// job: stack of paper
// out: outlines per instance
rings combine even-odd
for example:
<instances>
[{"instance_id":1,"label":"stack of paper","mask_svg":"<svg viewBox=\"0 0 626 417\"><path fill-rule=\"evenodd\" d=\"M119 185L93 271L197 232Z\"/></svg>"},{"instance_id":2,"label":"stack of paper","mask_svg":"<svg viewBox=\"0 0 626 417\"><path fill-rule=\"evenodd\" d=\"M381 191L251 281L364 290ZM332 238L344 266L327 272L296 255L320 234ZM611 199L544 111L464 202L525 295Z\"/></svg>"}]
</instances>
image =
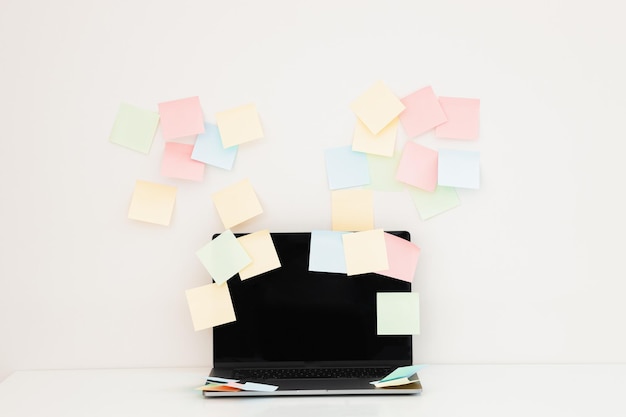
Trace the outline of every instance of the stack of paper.
<instances>
[{"instance_id":1,"label":"stack of paper","mask_svg":"<svg viewBox=\"0 0 626 417\"><path fill-rule=\"evenodd\" d=\"M417 372L425 367L427 365L414 365L412 366L408 366L396 368L395 370L380 380L371 382L376 388L397 387L408 385L420 381Z\"/></svg>"}]
</instances>

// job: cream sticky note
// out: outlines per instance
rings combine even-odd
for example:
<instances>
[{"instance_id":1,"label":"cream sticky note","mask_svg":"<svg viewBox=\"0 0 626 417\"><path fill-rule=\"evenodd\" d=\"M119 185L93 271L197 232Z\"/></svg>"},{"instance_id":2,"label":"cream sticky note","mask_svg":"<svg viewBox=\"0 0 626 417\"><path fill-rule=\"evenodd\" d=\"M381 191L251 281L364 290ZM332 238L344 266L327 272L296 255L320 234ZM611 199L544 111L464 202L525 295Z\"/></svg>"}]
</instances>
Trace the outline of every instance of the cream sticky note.
<instances>
[{"instance_id":1,"label":"cream sticky note","mask_svg":"<svg viewBox=\"0 0 626 417\"><path fill-rule=\"evenodd\" d=\"M204 132L203 112L200 104L199 97L191 97L181 99L163 102L158 104L159 113L161 120L161 129L164 140L168 140L188 136L196 135Z\"/></svg>"},{"instance_id":2,"label":"cream sticky note","mask_svg":"<svg viewBox=\"0 0 626 417\"><path fill-rule=\"evenodd\" d=\"M471 140L479 138L480 103L480 99L449 97L439 97L439 101L447 117L447 121L435 128L435 135L440 138L461 139Z\"/></svg>"},{"instance_id":3,"label":"cream sticky note","mask_svg":"<svg viewBox=\"0 0 626 417\"><path fill-rule=\"evenodd\" d=\"M186 290L186 296L193 324L194 330L197 331L236 321L236 318L228 286L227 285L210 284Z\"/></svg>"},{"instance_id":4,"label":"cream sticky note","mask_svg":"<svg viewBox=\"0 0 626 417\"><path fill-rule=\"evenodd\" d=\"M377 303L376 307L377 317L377 335L420 335L419 294L414 292L384 292L382 293L377 293Z\"/></svg>"},{"instance_id":5,"label":"cream sticky note","mask_svg":"<svg viewBox=\"0 0 626 417\"><path fill-rule=\"evenodd\" d=\"M245 280L250 278L281 267L281 264L269 230L263 230L241 236L237 239L252 260L250 264L242 269L239 273L241 280Z\"/></svg>"},{"instance_id":6,"label":"cream sticky note","mask_svg":"<svg viewBox=\"0 0 626 417\"><path fill-rule=\"evenodd\" d=\"M228 110L216 113L216 120L222 140L223 147L227 148L257 139L263 138L264 134L257 110L255 104L248 104Z\"/></svg>"},{"instance_id":7,"label":"cream sticky note","mask_svg":"<svg viewBox=\"0 0 626 417\"><path fill-rule=\"evenodd\" d=\"M397 236L387 233L384 234L389 268L385 270L376 272L379 274L409 282L413 281L415 273L418 263L421 249L413 243Z\"/></svg>"},{"instance_id":8,"label":"cream sticky note","mask_svg":"<svg viewBox=\"0 0 626 417\"><path fill-rule=\"evenodd\" d=\"M476 151L455 150L443 149L439 151L438 164L438 184L444 186L463 188L476 189L480 189L480 153Z\"/></svg>"},{"instance_id":9,"label":"cream sticky note","mask_svg":"<svg viewBox=\"0 0 626 417\"><path fill-rule=\"evenodd\" d=\"M384 233L382 229L371 230L342 234L347 275L349 276L385 270L389 269Z\"/></svg>"},{"instance_id":10,"label":"cream sticky note","mask_svg":"<svg viewBox=\"0 0 626 417\"><path fill-rule=\"evenodd\" d=\"M351 103L350 108L355 114L373 134L377 134L400 114L405 109L404 105L382 81L378 81Z\"/></svg>"},{"instance_id":11,"label":"cream sticky note","mask_svg":"<svg viewBox=\"0 0 626 417\"><path fill-rule=\"evenodd\" d=\"M324 153L329 187L332 190L355 187L369 184L370 180L369 171L366 154L353 151L350 146L343 146L339 147L326 149Z\"/></svg>"},{"instance_id":12,"label":"cream sticky note","mask_svg":"<svg viewBox=\"0 0 626 417\"><path fill-rule=\"evenodd\" d=\"M396 180L427 191L434 191L437 185L438 175L438 152L434 150L413 142L407 142L404 147L396 175Z\"/></svg>"},{"instance_id":13,"label":"cream sticky note","mask_svg":"<svg viewBox=\"0 0 626 417\"><path fill-rule=\"evenodd\" d=\"M353 135L352 150L369 154L391 157L394 153L398 126L398 118L394 119L377 134L374 134L357 118Z\"/></svg>"},{"instance_id":14,"label":"cream sticky note","mask_svg":"<svg viewBox=\"0 0 626 417\"><path fill-rule=\"evenodd\" d=\"M428 86L414 92L400 100L407 107L399 116L402 125L409 138L413 138L432 129L448 120L439 101L432 88Z\"/></svg>"},{"instance_id":15,"label":"cream sticky note","mask_svg":"<svg viewBox=\"0 0 626 417\"><path fill-rule=\"evenodd\" d=\"M229 186L213 194L212 199L225 228L229 229L262 213L263 210L251 183L247 178Z\"/></svg>"},{"instance_id":16,"label":"cream sticky note","mask_svg":"<svg viewBox=\"0 0 626 417\"><path fill-rule=\"evenodd\" d=\"M401 156L401 152L395 152L393 157L385 157L377 155L367 155L370 177L370 184L365 187L375 191L382 191L395 192L402 191L406 188L404 184L396 179L396 174L399 164Z\"/></svg>"},{"instance_id":17,"label":"cream sticky note","mask_svg":"<svg viewBox=\"0 0 626 417\"><path fill-rule=\"evenodd\" d=\"M196 252L196 255L216 283L222 284L235 275L245 267L250 264L252 260L231 230L227 230L209 242Z\"/></svg>"},{"instance_id":18,"label":"cream sticky note","mask_svg":"<svg viewBox=\"0 0 626 417\"><path fill-rule=\"evenodd\" d=\"M158 113L140 108L126 103L121 103L117 113L113 127L109 137L110 141L117 144L146 154L150 151L157 128L159 120Z\"/></svg>"},{"instance_id":19,"label":"cream sticky note","mask_svg":"<svg viewBox=\"0 0 626 417\"><path fill-rule=\"evenodd\" d=\"M172 186L145 181L137 180L134 189L128 214L128 218L145 222L168 226L170 223L175 203L177 188Z\"/></svg>"},{"instance_id":20,"label":"cream sticky note","mask_svg":"<svg viewBox=\"0 0 626 417\"><path fill-rule=\"evenodd\" d=\"M434 192L429 192L412 187L408 190L409 194L412 199L421 219L426 220L456 207L460 206L460 200L454 187L437 186Z\"/></svg>"},{"instance_id":21,"label":"cream sticky note","mask_svg":"<svg viewBox=\"0 0 626 417\"><path fill-rule=\"evenodd\" d=\"M374 221L373 194L371 190L361 189L348 189L344 190L336 190L331 192L332 231L361 231L373 229Z\"/></svg>"},{"instance_id":22,"label":"cream sticky note","mask_svg":"<svg viewBox=\"0 0 626 417\"><path fill-rule=\"evenodd\" d=\"M189 180L194 181L202 181L204 177L205 165L204 163L191 159L191 155L194 149L194 145L172 142L166 142L162 157L161 168L161 175L165 177Z\"/></svg>"}]
</instances>

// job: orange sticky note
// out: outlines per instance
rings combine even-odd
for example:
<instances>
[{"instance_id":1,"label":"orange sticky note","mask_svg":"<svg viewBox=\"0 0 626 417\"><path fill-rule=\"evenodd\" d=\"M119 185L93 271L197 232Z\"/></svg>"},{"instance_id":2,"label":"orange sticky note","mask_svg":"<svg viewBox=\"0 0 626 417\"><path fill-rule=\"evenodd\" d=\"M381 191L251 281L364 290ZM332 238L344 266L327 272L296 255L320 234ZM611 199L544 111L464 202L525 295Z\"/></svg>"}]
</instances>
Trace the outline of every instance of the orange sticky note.
<instances>
[{"instance_id":1,"label":"orange sticky note","mask_svg":"<svg viewBox=\"0 0 626 417\"><path fill-rule=\"evenodd\" d=\"M222 141L223 147L228 148L243 143L262 138L264 135L262 127L255 104L247 104L236 108L216 113L216 121Z\"/></svg>"},{"instance_id":2,"label":"orange sticky note","mask_svg":"<svg viewBox=\"0 0 626 417\"><path fill-rule=\"evenodd\" d=\"M413 142L407 142L403 150L396 175L396 180L424 190L432 192L436 189L438 180L438 152Z\"/></svg>"},{"instance_id":3,"label":"orange sticky note","mask_svg":"<svg viewBox=\"0 0 626 417\"><path fill-rule=\"evenodd\" d=\"M213 194L212 199L223 223L225 228L229 229L264 212L250 181L245 179L223 189Z\"/></svg>"},{"instance_id":4,"label":"orange sticky note","mask_svg":"<svg viewBox=\"0 0 626 417\"><path fill-rule=\"evenodd\" d=\"M158 104L162 134L164 139L167 140L188 136L196 135L204 132L204 126L203 115L199 99L199 97L190 97L186 98L164 102Z\"/></svg>"},{"instance_id":5,"label":"orange sticky note","mask_svg":"<svg viewBox=\"0 0 626 417\"><path fill-rule=\"evenodd\" d=\"M401 99L406 108L399 117L405 131L409 138L413 138L447 121L446 115L439 101L432 88L429 86L418 90L411 94Z\"/></svg>"},{"instance_id":6,"label":"orange sticky note","mask_svg":"<svg viewBox=\"0 0 626 417\"><path fill-rule=\"evenodd\" d=\"M357 118L353 136L352 150L369 154L392 157L394 153L399 119L395 118L377 134L374 134Z\"/></svg>"},{"instance_id":7,"label":"orange sticky note","mask_svg":"<svg viewBox=\"0 0 626 417\"><path fill-rule=\"evenodd\" d=\"M331 192L332 231L360 231L373 229L374 225L373 191L365 189L347 189L343 190L336 190Z\"/></svg>"},{"instance_id":8,"label":"orange sticky note","mask_svg":"<svg viewBox=\"0 0 626 417\"><path fill-rule=\"evenodd\" d=\"M193 324L194 330L197 331L223 324L236 321L236 318L228 285L220 285L213 283L203 286L186 290L186 296Z\"/></svg>"},{"instance_id":9,"label":"orange sticky note","mask_svg":"<svg viewBox=\"0 0 626 417\"><path fill-rule=\"evenodd\" d=\"M473 140L478 138L479 134L480 104L480 100L471 98L439 97L439 101L447 117L447 122L440 125L435 128L435 135L440 138L461 139Z\"/></svg>"},{"instance_id":10,"label":"orange sticky note","mask_svg":"<svg viewBox=\"0 0 626 417\"><path fill-rule=\"evenodd\" d=\"M195 145L172 142L166 142L163 154L161 166L161 175L165 177L175 178L196 181L202 181L204 176L205 163L191 159L191 155Z\"/></svg>"},{"instance_id":11,"label":"orange sticky note","mask_svg":"<svg viewBox=\"0 0 626 417\"><path fill-rule=\"evenodd\" d=\"M262 230L236 238L252 260L250 264L239 271L239 276L242 281L269 271L279 268L281 264L269 230Z\"/></svg>"},{"instance_id":12,"label":"orange sticky note","mask_svg":"<svg viewBox=\"0 0 626 417\"><path fill-rule=\"evenodd\" d=\"M349 276L389 269L384 233L382 229L371 230L349 233L342 235L347 274Z\"/></svg>"},{"instance_id":13,"label":"orange sticky note","mask_svg":"<svg viewBox=\"0 0 626 417\"><path fill-rule=\"evenodd\" d=\"M384 234L389 268L385 270L376 272L379 274L409 282L413 281L419 258L421 249L411 242L397 236L387 233Z\"/></svg>"},{"instance_id":14,"label":"orange sticky note","mask_svg":"<svg viewBox=\"0 0 626 417\"><path fill-rule=\"evenodd\" d=\"M175 202L177 189L176 187L155 183L145 181L137 180L135 186L128 214L128 218L145 222L168 226L170 222Z\"/></svg>"},{"instance_id":15,"label":"orange sticky note","mask_svg":"<svg viewBox=\"0 0 626 417\"><path fill-rule=\"evenodd\" d=\"M350 104L350 108L373 134L377 134L403 111L405 107L402 103L382 81L378 81L360 96Z\"/></svg>"}]
</instances>

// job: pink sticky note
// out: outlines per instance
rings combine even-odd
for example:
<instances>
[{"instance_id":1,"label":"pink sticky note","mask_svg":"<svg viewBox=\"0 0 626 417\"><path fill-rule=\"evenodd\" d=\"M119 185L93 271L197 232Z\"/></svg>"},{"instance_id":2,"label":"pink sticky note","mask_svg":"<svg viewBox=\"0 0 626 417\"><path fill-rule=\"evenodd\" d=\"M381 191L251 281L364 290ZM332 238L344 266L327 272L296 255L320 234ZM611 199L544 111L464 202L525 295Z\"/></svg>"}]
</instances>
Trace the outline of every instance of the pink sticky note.
<instances>
[{"instance_id":1,"label":"pink sticky note","mask_svg":"<svg viewBox=\"0 0 626 417\"><path fill-rule=\"evenodd\" d=\"M163 138L167 140L188 136L192 136L204 132L204 127L203 114L198 96L164 102L158 104L160 118L160 122Z\"/></svg>"},{"instance_id":2,"label":"pink sticky note","mask_svg":"<svg viewBox=\"0 0 626 417\"><path fill-rule=\"evenodd\" d=\"M420 248L411 242L386 232L384 235L388 259L389 269L377 272L379 274L409 282L413 281L421 250Z\"/></svg>"},{"instance_id":3,"label":"pink sticky note","mask_svg":"<svg viewBox=\"0 0 626 417\"><path fill-rule=\"evenodd\" d=\"M407 142L403 150L396 175L396 180L430 192L435 191L438 180L438 153L437 151L412 142Z\"/></svg>"},{"instance_id":4,"label":"pink sticky note","mask_svg":"<svg viewBox=\"0 0 626 417\"><path fill-rule=\"evenodd\" d=\"M479 138L480 99L445 97L439 97L439 101L446 115L448 120L435 128L435 135L440 138L459 139L466 139L470 140Z\"/></svg>"},{"instance_id":5,"label":"pink sticky note","mask_svg":"<svg viewBox=\"0 0 626 417\"><path fill-rule=\"evenodd\" d=\"M193 151L193 145L174 142L166 142L161 165L161 176L196 181L202 181L204 174L205 164L201 162L191 159L191 155Z\"/></svg>"},{"instance_id":6,"label":"pink sticky note","mask_svg":"<svg viewBox=\"0 0 626 417\"><path fill-rule=\"evenodd\" d=\"M447 118L437 97L430 86L421 89L401 99L406 108L399 116L401 122L405 131L410 138L417 136L447 121Z\"/></svg>"}]
</instances>

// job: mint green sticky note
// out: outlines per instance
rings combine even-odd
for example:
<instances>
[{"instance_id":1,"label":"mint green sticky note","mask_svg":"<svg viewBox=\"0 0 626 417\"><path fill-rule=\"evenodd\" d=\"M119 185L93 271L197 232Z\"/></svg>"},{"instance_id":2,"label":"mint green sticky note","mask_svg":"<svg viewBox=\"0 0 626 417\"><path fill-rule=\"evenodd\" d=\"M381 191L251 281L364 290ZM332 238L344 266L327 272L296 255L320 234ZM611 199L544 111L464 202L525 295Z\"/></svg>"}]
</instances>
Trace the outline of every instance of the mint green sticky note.
<instances>
[{"instance_id":1,"label":"mint green sticky note","mask_svg":"<svg viewBox=\"0 0 626 417\"><path fill-rule=\"evenodd\" d=\"M401 153L395 153L393 157L388 157L368 154L367 158L370 174L370 184L364 188L366 188L377 191L386 191L395 192L404 190L404 185L395 179L396 172L399 164Z\"/></svg>"},{"instance_id":2,"label":"mint green sticky note","mask_svg":"<svg viewBox=\"0 0 626 417\"><path fill-rule=\"evenodd\" d=\"M416 335L420 333L419 294L414 292L382 292L377 294L377 302L376 306L377 316L377 335Z\"/></svg>"},{"instance_id":3,"label":"mint green sticky note","mask_svg":"<svg viewBox=\"0 0 626 417\"><path fill-rule=\"evenodd\" d=\"M405 366L396 368L396 369L386 376L377 382L384 382L402 378L408 378L422 369L426 367L426 365L411 365L409 366Z\"/></svg>"},{"instance_id":4,"label":"mint green sticky note","mask_svg":"<svg viewBox=\"0 0 626 417\"><path fill-rule=\"evenodd\" d=\"M253 261L235 236L230 230L227 230L198 250L196 254L215 282L219 284L222 284L232 277Z\"/></svg>"},{"instance_id":5,"label":"mint green sticky note","mask_svg":"<svg viewBox=\"0 0 626 417\"><path fill-rule=\"evenodd\" d=\"M460 201L456 189L452 187L437 186L434 192L430 192L414 187L406 187L413 201L422 220L426 220L434 216L449 210L460 205Z\"/></svg>"},{"instance_id":6,"label":"mint green sticky note","mask_svg":"<svg viewBox=\"0 0 626 417\"><path fill-rule=\"evenodd\" d=\"M155 135L159 120L158 113L136 107L126 103L121 103L109 138L111 142L145 154L149 153Z\"/></svg>"}]
</instances>

